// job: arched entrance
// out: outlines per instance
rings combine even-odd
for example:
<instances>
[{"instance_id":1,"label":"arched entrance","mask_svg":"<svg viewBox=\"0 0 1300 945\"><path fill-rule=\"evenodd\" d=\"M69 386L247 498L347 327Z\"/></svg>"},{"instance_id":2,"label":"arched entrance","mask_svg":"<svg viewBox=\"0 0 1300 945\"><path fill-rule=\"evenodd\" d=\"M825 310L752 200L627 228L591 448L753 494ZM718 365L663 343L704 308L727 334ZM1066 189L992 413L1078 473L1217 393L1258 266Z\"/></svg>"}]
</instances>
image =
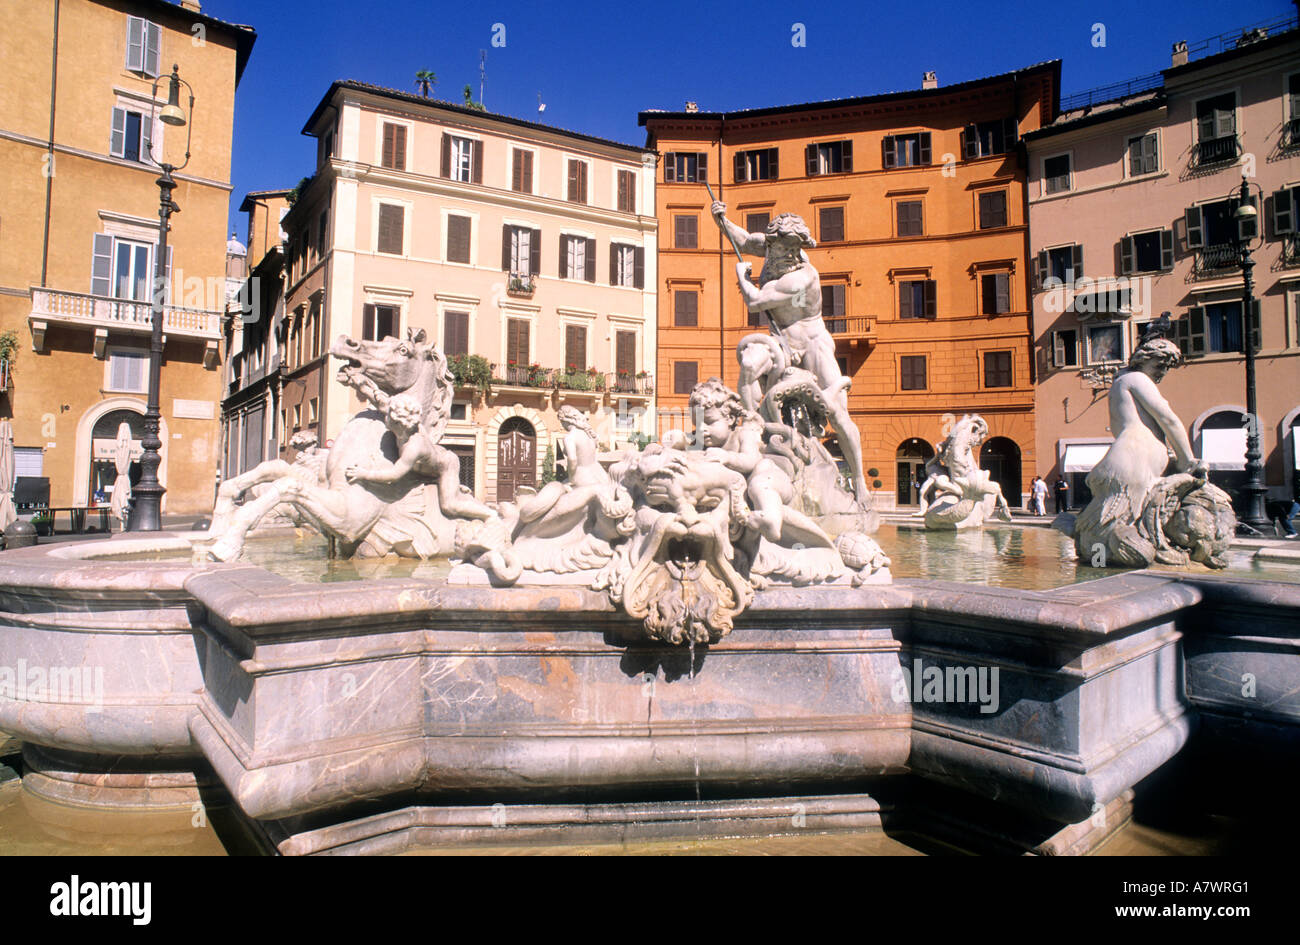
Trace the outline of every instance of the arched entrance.
<instances>
[{"instance_id":1,"label":"arched entrance","mask_svg":"<svg viewBox=\"0 0 1300 945\"><path fill-rule=\"evenodd\" d=\"M516 416L508 419L500 426L498 434L498 454L496 498L498 502L514 500L519 486L536 487L536 434L533 425L523 418Z\"/></svg>"},{"instance_id":2,"label":"arched entrance","mask_svg":"<svg viewBox=\"0 0 1300 945\"><path fill-rule=\"evenodd\" d=\"M1020 506L1022 493L1021 450L1015 442L1005 437L991 437L982 446L979 459L980 467L989 472L991 481L998 483L1009 505Z\"/></svg>"},{"instance_id":3,"label":"arched entrance","mask_svg":"<svg viewBox=\"0 0 1300 945\"><path fill-rule=\"evenodd\" d=\"M76 430L74 466L71 476L72 504L79 506L91 505L93 498L92 483L95 461L99 459L111 459L111 456L96 456L95 442L108 425L100 425L101 419L110 414L121 412L135 415L135 419L123 418L112 421L112 432L104 432L103 436L116 441L117 425L125 419L132 432L133 439L139 440L143 435L143 423L146 403L133 397L113 397L100 402L85 411L78 421ZM170 432L165 416L160 416L159 436L161 443L158 477L165 489L168 483L168 467ZM165 493L162 500L162 509L166 513L168 498Z\"/></svg>"},{"instance_id":4,"label":"arched entrance","mask_svg":"<svg viewBox=\"0 0 1300 945\"><path fill-rule=\"evenodd\" d=\"M144 416L138 412L130 409L117 409L104 414L94 423L91 434L92 450L91 455L89 493L90 505L110 503L117 476L116 459L117 436L121 424L126 423L130 432L132 443L132 458L128 474L132 488L138 483L141 473L139 458L142 448L141 442L144 436Z\"/></svg>"},{"instance_id":5,"label":"arched entrance","mask_svg":"<svg viewBox=\"0 0 1300 945\"><path fill-rule=\"evenodd\" d=\"M1200 421L1197 436L1200 441L1199 457L1208 465L1209 481L1228 492L1240 513L1239 501L1241 490L1245 483L1246 415L1238 409L1228 408L1216 411Z\"/></svg>"},{"instance_id":6,"label":"arched entrance","mask_svg":"<svg viewBox=\"0 0 1300 945\"><path fill-rule=\"evenodd\" d=\"M919 504L918 484L924 483L926 476L924 469L925 463L934 456L934 447L927 441L920 438L910 438L899 446L896 453L896 502L899 506Z\"/></svg>"}]
</instances>

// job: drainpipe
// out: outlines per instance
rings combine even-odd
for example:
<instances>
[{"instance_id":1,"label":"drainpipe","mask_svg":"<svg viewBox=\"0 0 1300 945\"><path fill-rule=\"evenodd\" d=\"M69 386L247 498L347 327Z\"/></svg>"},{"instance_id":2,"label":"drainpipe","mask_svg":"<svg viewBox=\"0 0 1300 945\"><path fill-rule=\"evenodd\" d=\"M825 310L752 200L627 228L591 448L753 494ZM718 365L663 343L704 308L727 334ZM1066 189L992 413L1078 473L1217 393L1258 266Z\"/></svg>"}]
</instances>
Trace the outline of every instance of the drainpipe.
<instances>
[{"instance_id":1,"label":"drainpipe","mask_svg":"<svg viewBox=\"0 0 1300 945\"><path fill-rule=\"evenodd\" d=\"M55 0L53 25L50 105L49 130L47 149L46 188L41 273L41 287L47 287L49 237L52 199L52 187L54 172L54 143L57 81L57 55L59 27L60 1Z\"/></svg>"},{"instance_id":2,"label":"drainpipe","mask_svg":"<svg viewBox=\"0 0 1300 945\"><path fill-rule=\"evenodd\" d=\"M719 255L719 341L720 361L719 378L725 381L726 361L725 308L726 287L725 272L726 258L723 243L725 236L720 227L718 239ZM718 197L720 201L724 200L723 189L723 154L722 147L725 136L725 114L720 117L718 144L718 156L717 163L719 178Z\"/></svg>"}]
</instances>

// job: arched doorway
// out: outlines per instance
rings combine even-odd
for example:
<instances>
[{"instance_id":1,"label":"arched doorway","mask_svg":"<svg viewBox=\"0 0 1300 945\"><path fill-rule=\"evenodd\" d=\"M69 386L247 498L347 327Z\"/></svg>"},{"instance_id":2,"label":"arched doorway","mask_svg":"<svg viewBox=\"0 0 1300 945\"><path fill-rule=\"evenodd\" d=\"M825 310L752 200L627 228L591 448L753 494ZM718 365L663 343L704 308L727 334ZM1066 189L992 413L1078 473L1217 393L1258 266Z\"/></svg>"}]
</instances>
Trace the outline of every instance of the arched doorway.
<instances>
[{"instance_id":1,"label":"arched doorway","mask_svg":"<svg viewBox=\"0 0 1300 945\"><path fill-rule=\"evenodd\" d=\"M1199 456L1208 467L1210 481L1230 494L1238 511L1242 511L1239 504L1241 490L1245 483L1246 415L1237 409L1224 409L1215 411L1200 422L1198 435L1200 442Z\"/></svg>"},{"instance_id":2,"label":"arched doorway","mask_svg":"<svg viewBox=\"0 0 1300 945\"><path fill-rule=\"evenodd\" d=\"M979 459L980 467L989 472L991 481L998 483L1008 503L1013 506L1020 506L1022 498L1021 450L1015 442L1005 437L991 437L982 446Z\"/></svg>"},{"instance_id":3,"label":"arched doorway","mask_svg":"<svg viewBox=\"0 0 1300 945\"><path fill-rule=\"evenodd\" d=\"M89 502L93 505L109 504L117 477L116 458L116 443L120 425L126 422L132 439L132 459L128 474L132 488L138 483L141 473L139 458L142 448L141 442L144 436L144 416L135 410L127 409L116 409L104 414L95 421L91 433L91 454L89 492Z\"/></svg>"},{"instance_id":4,"label":"arched doorway","mask_svg":"<svg viewBox=\"0 0 1300 945\"><path fill-rule=\"evenodd\" d=\"M896 453L896 502L899 506L920 504L917 485L923 483L926 477L924 469L925 463L934 456L934 447L927 441L920 438L910 438L899 446Z\"/></svg>"},{"instance_id":5,"label":"arched doorway","mask_svg":"<svg viewBox=\"0 0 1300 945\"><path fill-rule=\"evenodd\" d=\"M524 418L516 416L508 419L501 425L498 432L497 501L513 501L520 486L536 487L536 436L534 426Z\"/></svg>"}]
</instances>

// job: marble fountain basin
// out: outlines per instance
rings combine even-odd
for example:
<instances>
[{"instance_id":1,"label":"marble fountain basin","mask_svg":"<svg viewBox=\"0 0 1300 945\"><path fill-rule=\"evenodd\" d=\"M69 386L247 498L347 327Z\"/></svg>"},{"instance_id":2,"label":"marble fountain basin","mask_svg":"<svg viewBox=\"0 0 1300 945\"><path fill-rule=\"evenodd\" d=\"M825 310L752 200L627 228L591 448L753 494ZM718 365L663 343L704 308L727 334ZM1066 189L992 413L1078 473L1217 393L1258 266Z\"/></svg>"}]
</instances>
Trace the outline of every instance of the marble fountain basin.
<instances>
[{"instance_id":1,"label":"marble fountain basin","mask_svg":"<svg viewBox=\"0 0 1300 945\"><path fill-rule=\"evenodd\" d=\"M185 535L166 534L20 548L0 555L0 728L24 742L24 789L61 803L112 809L229 804L267 853L391 853L426 844L674 836L684 832L771 833L790 827L828 829L899 825L982 849L1083 853L1123 825L1134 785L1178 753L1193 735L1268 757L1294 754L1300 727L1300 586L1279 581L1154 571L1117 573L1080 583L1034 590L904 577L887 586L775 588L761 591L728 637L693 651L652 642L602 595L576 586L495 588L446 584L437 562L400 576L324 582L291 579L255 564L189 564ZM284 534L249 541L250 558L265 560L296 539Z\"/></svg>"}]
</instances>

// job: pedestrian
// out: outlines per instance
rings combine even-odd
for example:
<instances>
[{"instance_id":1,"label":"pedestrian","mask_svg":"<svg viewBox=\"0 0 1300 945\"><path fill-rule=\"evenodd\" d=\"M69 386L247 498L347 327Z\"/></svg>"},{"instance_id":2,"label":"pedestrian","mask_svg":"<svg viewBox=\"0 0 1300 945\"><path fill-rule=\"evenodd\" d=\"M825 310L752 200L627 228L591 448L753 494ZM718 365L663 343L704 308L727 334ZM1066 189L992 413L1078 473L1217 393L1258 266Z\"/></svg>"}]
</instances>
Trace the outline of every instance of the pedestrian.
<instances>
[{"instance_id":1,"label":"pedestrian","mask_svg":"<svg viewBox=\"0 0 1300 945\"><path fill-rule=\"evenodd\" d=\"M1300 538L1300 532L1297 532L1296 523L1296 516L1300 514L1300 470L1293 472L1293 500L1289 510L1283 518L1283 523L1286 533L1284 537L1288 539L1295 539Z\"/></svg>"},{"instance_id":2,"label":"pedestrian","mask_svg":"<svg viewBox=\"0 0 1300 945\"><path fill-rule=\"evenodd\" d=\"M1035 476L1031 484L1031 495L1034 515L1046 516L1045 503L1048 490L1046 484L1039 476Z\"/></svg>"},{"instance_id":3,"label":"pedestrian","mask_svg":"<svg viewBox=\"0 0 1300 945\"><path fill-rule=\"evenodd\" d=\"M1060 475L1055 478L1054 489L1056 504L1056 513L1059 514L1066 511L1068 507L1068 498L1069 492L1068 485Z\"/></svg>"}]
</instances>

